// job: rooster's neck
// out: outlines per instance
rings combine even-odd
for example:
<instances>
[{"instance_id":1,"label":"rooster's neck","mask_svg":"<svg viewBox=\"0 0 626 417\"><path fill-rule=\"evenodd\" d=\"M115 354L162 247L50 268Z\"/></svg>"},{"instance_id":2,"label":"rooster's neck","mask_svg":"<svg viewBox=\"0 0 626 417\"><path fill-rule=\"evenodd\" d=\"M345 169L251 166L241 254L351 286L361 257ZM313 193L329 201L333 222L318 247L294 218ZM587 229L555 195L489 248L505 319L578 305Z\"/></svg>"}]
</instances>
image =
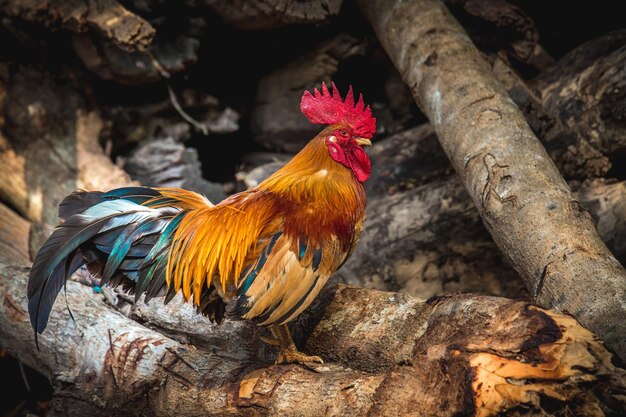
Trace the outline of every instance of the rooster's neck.
<instances>
[{"instance_id":1,"label":"rooster's neck","mask_svg":"<svg viewBox=\"0 0 626 417\"><path fill-rule=\"evenodd\" d=\"M286 165L258 186L256 191L261 191L260 195L268 196L285 215L285 233L295 236L308 236L311 242L318 242L332 235L338 237L343 244L348 245L352 241L355 228L363 219L366 201L364 188L349 169L331 158L323 136L320 135L314 139Z\"/></svg>"},{"instance_id":2,"label":"rooster's neck","mask_svg":"<svg viewBox=\"0 0 626 417\"><path fill-rule=\"evenodd\" d=\"M320 202L327 200L336 200L337 204L349 205L351 209L357 209L364 204L365 196L363 186L355 177L349 169L331 158L325 140L324 131L310 142L283 167L259 185L259 189L278 194L284 197L301 201L313 200Z\"/></svg>"}]
</instances>

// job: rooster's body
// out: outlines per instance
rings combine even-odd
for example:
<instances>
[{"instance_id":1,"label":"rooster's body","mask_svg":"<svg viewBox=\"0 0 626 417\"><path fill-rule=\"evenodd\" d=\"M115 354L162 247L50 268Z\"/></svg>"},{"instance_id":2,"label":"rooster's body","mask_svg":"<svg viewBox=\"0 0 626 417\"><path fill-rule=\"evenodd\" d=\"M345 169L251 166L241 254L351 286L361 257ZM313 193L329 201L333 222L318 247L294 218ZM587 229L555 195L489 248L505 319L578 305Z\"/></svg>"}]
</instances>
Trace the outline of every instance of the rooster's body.
<instances>
[{"instance_id":1,"label":"rooster's body","mask_svg":"<svg viewBox=\"0 0 626 417\"><path fill-rule=\"evenodd\" d=\"M343 103L335 88L333 96L323 85L322 93L305 93L301 108L313 123L331 123L285 166L255 188L232 196L215 206L198 194L180 189L158 189L143 187L122 188L105 193L78 191L67 197L60 205L59 214L64 221L54 232L38 253L31 272L28 291L31 322L39 334L46 326L54 300L68 277L84 264L106 284L113 286L122 285L148 300L158 295L166 295L166 302L180 291L195 304L199 311L218 323L223 320L227 304L234 314L271 328L282 349L279 361L290 362L319 361L296 351L285 324L301 313L313 300L330 277L350 256L358 240L365 213L365 195L362 183L369 175L369 160L360 146L367 144L374 132L375 119L361 101L354 107L351 90Z\"/></svg>"}]
</instances>

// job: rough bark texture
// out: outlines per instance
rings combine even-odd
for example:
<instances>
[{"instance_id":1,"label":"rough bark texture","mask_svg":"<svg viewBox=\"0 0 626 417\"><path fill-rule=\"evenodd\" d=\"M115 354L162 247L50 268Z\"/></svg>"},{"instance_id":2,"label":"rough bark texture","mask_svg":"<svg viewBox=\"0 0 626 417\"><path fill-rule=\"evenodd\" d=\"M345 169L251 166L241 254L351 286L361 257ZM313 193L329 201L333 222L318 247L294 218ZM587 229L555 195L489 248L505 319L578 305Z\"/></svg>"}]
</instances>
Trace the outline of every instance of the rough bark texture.
<instances>
[{"instance_id":1,"label":"rough bark texture","mask_svg":"<svg viewBox=\"0 0 626 417\"><path fill-rule=\"evenodd\" d=\"M580 200L582 205L590 212L594 219L599 233L611 251L622 263L626 263L626 182L615 182L599 179L583 184L577 191L577 195Z\"/></svg>"},{"instance_id":2,"label":"rough bark texture","mask_svg":"<svg viewBox=\"0 0 626 417\"><path fill-rule=\"evenodd\" d=\"M182 143L178 142L172 137L167 137L144 142L134 151L124 165L124 169L136 180L145 186L182 188L200 193L207 197L211 202L216 203L224 199L225 195L220 184L210 182L203 179L197 151L192 148L186 148Z\"/></svg>"},{"instance_id":3,"label":"rough bark texture","mask_svg":"<svg viewBox=\"0 0 626 417\"><path fill-rule=\"evenodd\" d=\"M25 254L16 256L0 242L0 347L51 378L55 389L53 415L66 416L144 415L149 416L263 415L338 416L348 415L417 416L490 415L520 407L533 409L533 416L568 410L574 414L602 416L604 411L618 413L626 404L620 393L626 388L625 371L611 364L611 356L596 338L570 317L547 311L522 302L484 296L458 295L421 301L402 294L346 287L331 288L299 322L308 334L305 351L323 356L328 363L309 367L268 365L267 353L251 323L229 322L217 328L178 300L163 310L158 299L149 306L139 303L133 314L150 329L115 311L88 287L71 280L67 286L67 302L77 320L72 320L62 298L54 308L48 329L40 337L41 352L36 351L27 313L25 292L29 261ZM0 236L9 233L22 242L28 232L28 222L1 206Z\"/></svg>"},{"instance_id":4,"label":"rough bark texture","mask_svg":"<svg viewBox=\"0 0 626 417\"><path fill-rule=\"evenodd\" d=\"M508 92L509 96L524 113L527 121L531 128L542 142L561 173L567 179L581 179L605 176L610 171L611 165L610 158L612 154L601 148L593 146L590 142L589 138L596 127L581 120L566 125L560 119L559 114L568 110L562 106L545 107L540 97L543 93L525 82L519 75L501 60L496 57L492 67L494 74ZM561 66L560 62L555 65L561 68L561 74L569 76L576 73L575 69ZM594 95L579 95L577 99L584 103L596 101ZM604 119L610 119L612 115L604 114ZM619 127L613 126L616 131L611 133L618 133ZM602 120L606 124L611 124L610 120Z\"/></svg>"},{"instance_id":5,"label":"rough bark texture","mask_svg":"<svg viewBox=\"0 0 626 417\"><path fill-rule=\"evenodd\" d=\"M228 23L240 29L263 29L274 28L290 24L321 23L325 22L338 13L343 0L298 1L294 0L263 0L251 2L243 0L203 0L208 6Z\"/></svg>"},{"instance_id":6,"label":"rough bark texture","mask_svg":"<svg viewBox=\"0 0 626 417\"><path fill-rule=\"evenodd\" d=\"M109 157L105 155L98 141L103 124L97 110L91 108L80 93L79 81L48 75L32 68L23 67L18 70L7 69L6 77L0 80L0 104L4 117L0 119L0 164L2 171L0 178L0 199L8 202L29 220L55 226L58 221L58 205L65 196L77 189L104 190L132 184L126 173L112 163Z\"/></svg>"},{"instance_id":7,"label":"rough bark texture","mask_svg":"<svg viewBox=\"0 0 626 417\"><path fill-rule=\"evenodd\" d=\"M593 147L606 154L622 156L626 151L626 75L626 30L613 32L583 44L537 77L532 84L546 109L553 112L563 124L569 127L578 126L589 126L582 135Z\"/></svg>"},{"instance_id":8,"label":"rough bark texture","mask_svg":"<svg viewBox=\"0 0 626 417\"><path fill-rule=\"evenodd\" d=\"M1 0L0 9L10 15L16 16L28 21L40 23L52 28L61 27L76 32L85 32L89 30L94 30L105 38L111 40L117 45L130 51L137 50L144 50L151 42L155 34L154 28L145 20L130 11L114 0L8 0Z\"/></svg>"},{"instance_id":9,"label":"rough bark texture","mask_svg":"<svg viewBox=\"0 0 626 417\"><path fill-rule=\"evenodd\" d=\"M626 304L626 272L600 239L590 217L573 195L543 147L526 122L523 115L510 99L466 34L440 1L432 0L418 0L403 2L364 0L359 3L371 22L383 46L413 92L416 101L431 121L447 154L477 207L485 224L500 248L510 259L523 278L529 291L540 304L572 313L581 323L599 334L608 346L626 360Z\"/></svg>"}]
</instances>

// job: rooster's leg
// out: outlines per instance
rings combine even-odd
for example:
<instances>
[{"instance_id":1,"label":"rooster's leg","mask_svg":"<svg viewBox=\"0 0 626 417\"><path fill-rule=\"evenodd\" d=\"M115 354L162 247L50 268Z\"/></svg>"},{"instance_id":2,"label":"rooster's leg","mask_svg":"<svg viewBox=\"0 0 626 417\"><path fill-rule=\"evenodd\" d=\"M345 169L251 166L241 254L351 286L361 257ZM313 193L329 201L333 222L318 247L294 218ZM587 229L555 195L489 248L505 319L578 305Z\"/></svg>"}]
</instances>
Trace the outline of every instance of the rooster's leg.
<instances>
[{"instance_id":1,"label":"rooster's leg","mask_svg":"<svg viewBox=\"0 0 626 417\"><path fill-rule=\"evenodd\" d=\"M281 350L276 361L277 364L296 363L303 363L312 362L323 363L323 360L317 356L310 356L298 351L292 339L287 325L283 324L283 325L274 326L270 327L273 334L281 347Z\"/></svg>"}]
</instances>

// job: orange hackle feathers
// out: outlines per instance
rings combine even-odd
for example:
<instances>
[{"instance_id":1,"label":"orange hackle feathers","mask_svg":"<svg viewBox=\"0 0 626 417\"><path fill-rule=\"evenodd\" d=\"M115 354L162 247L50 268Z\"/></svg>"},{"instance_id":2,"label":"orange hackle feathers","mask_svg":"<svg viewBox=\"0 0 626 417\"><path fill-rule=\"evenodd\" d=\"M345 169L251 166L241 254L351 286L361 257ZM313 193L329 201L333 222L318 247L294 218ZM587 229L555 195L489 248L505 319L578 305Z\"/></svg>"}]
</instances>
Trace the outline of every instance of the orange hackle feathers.
<instances>
[{"instance_id":1,"label":"orange hackle feathers","mask_svg":"<svg viewBox=\"0 0 626 417\"><path fill-rule=\"evenodd\" d=\"M344 237L351 232L351 228L356 218L362 214L365 208L365 194L362 186L357 186L357 182L351 173L342 166L333 161L328 152L323 139L338 126L330 126L308 143L291 161L261 184L259 188L270 191L293 203L291 212L286 221L285 227L288 232L294 229L315 239L329 233L337 233Z\"/></svg>"},{"instance_id":2,"label":"orange hackle feathers","mask_svg":"<svg viewBox=\"0 0 626 417\"><path fill-rule=\"evenodd\" d=\"M255 247L282 229L286 235L295 237L306 236L311 245L319 245L326 237L335 236L343 243L343 249L347 251L355 223L362 216L365 208L365 196L362 186L355 180L350 172L330 158L322 138L332 127L322 132L286 165L254 189L233 196L214 206L195 193L182 190L160 189L162 196L152 201L158 204L160 200L191 212L182 219L174 236L170 255L168 259L166 280L176 291L181 290L186 300L191 298L198 304L204 286L210 285L215 277L223 293L233 293L240 284L239 279L243 271L253 263L260 249Z\"/></svg>"}]
</instances>

